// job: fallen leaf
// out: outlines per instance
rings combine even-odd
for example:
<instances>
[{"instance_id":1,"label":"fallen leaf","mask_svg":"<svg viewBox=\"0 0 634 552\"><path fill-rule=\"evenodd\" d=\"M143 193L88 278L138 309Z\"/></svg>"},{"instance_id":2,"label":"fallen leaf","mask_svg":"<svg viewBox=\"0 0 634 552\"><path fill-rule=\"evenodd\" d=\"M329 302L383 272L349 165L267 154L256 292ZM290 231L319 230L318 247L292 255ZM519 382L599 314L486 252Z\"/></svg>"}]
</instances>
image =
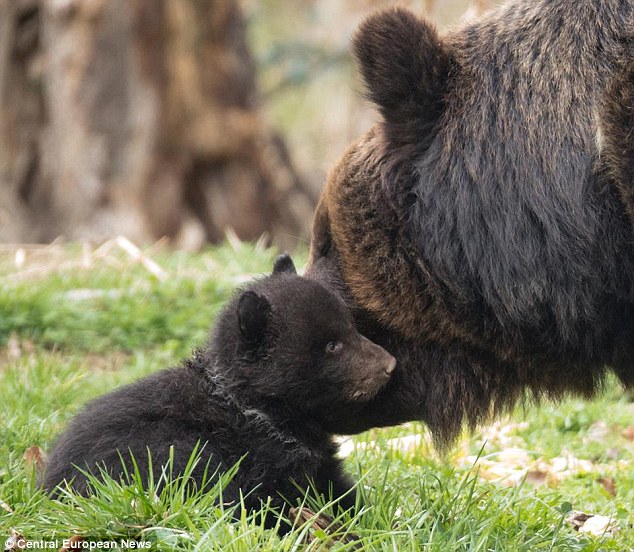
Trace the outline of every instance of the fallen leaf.
<instances>
[{"instance_id":1,"label":"fallen leaf","mask_svg":"<svg viewBox=\"0 0 634 552\"><path fill-rule=\"evenodd\" d=\"M616 496L616 484L615 480L611 477L599 477L596 481L612 496Z\"/></svg>"},{"instance_id":2,"label":"fallen leaf","mask_svg":"<svg viewBox=\"0 0 634 552\"><path fill-rule=\"evenodd\" d=\"M27 542L24 536L23 536L13 529L11 529L10 535L6 540L4 546L4 552L16 552L21 551L26 549Z\"/></svg>"},{"instance_id":3,"label":"fallen leaf","mask_svg":"<svg viewBox=\"0 0 634 552\"><path fill-rule=\"evenodd\" d=\"M622 435L625 438L630 441L634 441L634 425L631 425L623 430Z\"/></svg>"},{"instance_id":4,"label":"fallen leaf","mask_svg":"<svg viewBox=\"0 0 634 552\"><path fill-rule=\"evenodd\" d=\"M618 529L612 518L608 516L595 515L588 519L579 529L580 532L597 536L601 536L607 533L612 533Z\"/></svg>"},{"instance_id":5,"label":"fallen leaf","mask_svg":"<svg viewBox=\"0 0 634 552\"><path fill-rule=\"evenodd\" d=\"M529 470L526 474L526 479L525 477L526 482L536 485L542 485L546 483L547 476L548 476L547 472L540 470Z\"/></svg>"},{"instance_id":6,"label":"fallen leaf","mask_svg":"<svg viewBox=\"0 0 634 552\"><path fill-rule=\"evenodd\" d=\"M594 536L602 536L607 533L614 533L618 528L612 517L591 514L575 511L566 519L577 531Z\"/></svg>"},{"instance_id":7,"label":"fallen leaf","mask_svg":"<svg viewBox=\"0 0 634 552\"><path fill-rule=\"evenodd\" d=\"M346 544L352 544L353 549L357 549L359 537L355 534L343 531L343 527L329 516L323 513L317 514L307 507L290 508L289 513L289 519L297 525L309 522L312 532L307 534L307 539L309 543L319 540L325 539L328 535L332 535L333 540Z\"/></svg>"},{"instance_id":8,"label":"fallen leaf","mask_svg":"<svg viewBox=\"0 0 634 552\"><path fill-rule=\"evenodd\" d=\"M39 446L33 445L24 451L23 459L28 466L35 467L36 470L39 471L43 470L46 458L45 454Z\"/></svg>"},{"instance_id":9,"label":"fallen leaf","mask_svg":"<svg viewBox=\"0 0 634 552\"><path fill-rule=\"evenodd\" d=\"M593 517L593 514L588 514L581 512L577 511L573 511L567 519L567 521L578 531L585 523L589 518Z\"/></svg>"},{"instance_id":10,"label":"fallen leaf","mask_svg":"<svg viewBox=\"0 0 634 552\"><path fill-rule=\"evenodd\" d=\"M294 521L298 520L302 523L312 520L312 527L324 530L333 522L332 518L323 513L318 516L314 511L306 507L300 508L291 508L289 512L289 516Z\"/></svg>"}]
</instances>

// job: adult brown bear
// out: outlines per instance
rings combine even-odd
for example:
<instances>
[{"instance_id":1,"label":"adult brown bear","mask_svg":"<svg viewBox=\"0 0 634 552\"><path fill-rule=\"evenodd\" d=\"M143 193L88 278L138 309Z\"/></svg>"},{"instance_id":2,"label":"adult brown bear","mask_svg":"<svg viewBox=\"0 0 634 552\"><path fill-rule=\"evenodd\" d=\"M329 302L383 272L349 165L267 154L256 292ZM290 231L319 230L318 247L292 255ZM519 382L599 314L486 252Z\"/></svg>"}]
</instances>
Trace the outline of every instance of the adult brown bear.
<instances>
[{"instance_id":1,"label":"adult brown bear","mask_svg":"<svg viewBox=\"0 0 634 552\"><path fill-rule=\"evenodd\" d=\"M610 368L628 387L634 385L634 65L634 0L519 0L445 35L405 9L391 9L367 18L355 36L354 49L370 100L378 107L383 119L347 151L329 177L316 212L307 275L337 289L350 303L362 333L396 355L399 365L389 385L361 414L347 421L348 432L411 420L425 420L441 445L450 443L465 422L471 427L524 398L560 397L569 392L589 395L599 388Z\"/></svg>"}]
</instances>

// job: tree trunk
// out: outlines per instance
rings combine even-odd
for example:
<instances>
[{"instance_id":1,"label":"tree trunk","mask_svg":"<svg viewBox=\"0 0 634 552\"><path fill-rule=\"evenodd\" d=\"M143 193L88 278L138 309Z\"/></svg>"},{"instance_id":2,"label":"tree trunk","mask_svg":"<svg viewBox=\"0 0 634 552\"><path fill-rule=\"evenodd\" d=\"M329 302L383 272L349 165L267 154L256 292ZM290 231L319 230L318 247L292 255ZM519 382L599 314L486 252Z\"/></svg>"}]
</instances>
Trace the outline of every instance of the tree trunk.
<instances>
[{"instance_id":1,"label":"tree trunk","mask_svg":"<svg viewBox=\"0 0 634 552\"><path fill-rule=\"evenodd\" d=\"M281 139L264 123L259 112L253 65L246 46L244 22L235 0L198 1L194 0L15 0L0 3L0 225L0 240L50 240L60 235L99 241L120 233L140 242L168 236L178 241L193 225L206 240L219 241L230 226L241 239L255 239L265 232L276 236L284 246L306 233L314 200L295 172Z\"/></svg>"}]
</instances>

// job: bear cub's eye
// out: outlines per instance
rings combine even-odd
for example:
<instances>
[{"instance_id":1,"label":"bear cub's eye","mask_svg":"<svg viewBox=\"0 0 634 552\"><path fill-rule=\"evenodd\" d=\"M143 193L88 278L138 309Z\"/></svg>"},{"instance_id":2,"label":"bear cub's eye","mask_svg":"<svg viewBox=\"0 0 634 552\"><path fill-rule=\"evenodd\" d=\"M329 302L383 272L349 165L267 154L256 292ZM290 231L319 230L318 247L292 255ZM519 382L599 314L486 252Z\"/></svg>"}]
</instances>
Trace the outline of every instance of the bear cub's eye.
<instances>
[{"instance_id":1,"label":"bear cub's eye","mask_svg":"<svg viewBox=\"0 0 634 552\"><path fill-rule=\"evenodd\" d=\"M330 341L326 346L326 352L330 354L333 354L338 352L342 349L343 345L341 342L334 341Z\"/></svg>"}]
</instances>

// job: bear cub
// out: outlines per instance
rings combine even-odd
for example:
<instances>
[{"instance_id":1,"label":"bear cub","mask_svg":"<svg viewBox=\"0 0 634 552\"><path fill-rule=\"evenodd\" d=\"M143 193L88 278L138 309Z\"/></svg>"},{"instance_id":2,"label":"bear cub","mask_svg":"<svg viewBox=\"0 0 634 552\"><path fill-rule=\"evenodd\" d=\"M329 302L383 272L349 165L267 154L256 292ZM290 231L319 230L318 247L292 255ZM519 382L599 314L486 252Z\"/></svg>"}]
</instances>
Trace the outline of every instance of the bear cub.
<instances>
[{"instance_id":1,"label":"bear cub","mask_svg":"<svg viewBox=\"0 0 634 552\"><path fill-rule=\"evenodd\" d=\"M42 482L44 488L52 492L64 480L83 495L91 493L83 471L99 474L104 468L113 478L123 477L122 461L130 470L132 454L145 481L148 477L148 450L151 454L153 475L157 480L173 446L172 474L182 473L193 450L202 447L202 457L192 473L193 483L201 486L205 472L225 471L240 461L238 471L222 494L224 503L237 503L244 494L246 508L255 509L270 496L272 505L282 510L285 502L296 502L309 487L328 498L341 498L340 505L346 509L353 507L356 500L351 481L344 475L332 434L343 420L359 411L388 382L397 362L390 354L358 333L345 303L318 283L299 277L289 255L281 255L275 262L273 274L255 282L236 294L220 315L206 347L198 351L180 367L163 370L94 400L72 422L51 451Z\"/></svg>"}]
</instances>

